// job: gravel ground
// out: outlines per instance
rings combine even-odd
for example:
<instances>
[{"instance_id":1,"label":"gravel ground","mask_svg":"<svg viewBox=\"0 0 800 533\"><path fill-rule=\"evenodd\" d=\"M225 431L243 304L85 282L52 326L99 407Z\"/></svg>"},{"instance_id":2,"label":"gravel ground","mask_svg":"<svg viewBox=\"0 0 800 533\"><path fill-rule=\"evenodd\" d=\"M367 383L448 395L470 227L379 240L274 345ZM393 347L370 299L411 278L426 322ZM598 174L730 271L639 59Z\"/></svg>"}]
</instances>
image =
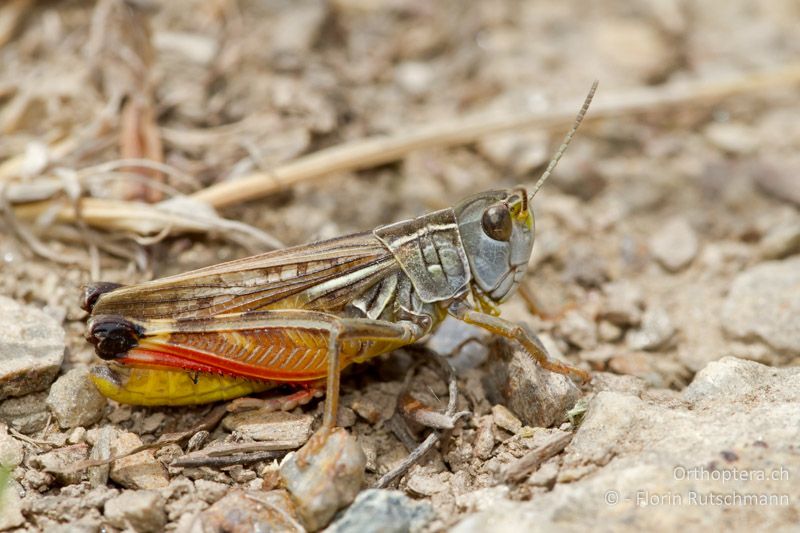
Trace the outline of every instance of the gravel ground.
<instances>
[{"instance_id":1,"label":"gravel ground","mask_svg":"<svg viewBox=\"0 0 800 533\"><path fill-rule=\"evenodd\" d=\"M0 482L0 531L226 531L320 529L333 519L332 531L527 531L602 525L607 530L789 528L799 520L800 382L800 99L798 93L798 2L603 0L599 2L321 1L52 2L19 0L0 5ZM175 432L194 433L213 408L135 408L106 401L85 377L97 358L85 340L79 288L91 279L133 283L263 251L273 238L290 245L364 230L448 206L477 190L535 183L567 128L517 130L445 147L431 143L388 160L286 185L278 169L309 153L379 135L412 132L482 114L522 115L578 106L595 77L601 81L595 105L553 176L533 202L538 235L524 289L503 306L503 316L532 327L552 355L592 371L593 381L582 388L537 368L524 355L457 322L446 323L427 345L450 358L459 376L458 410L469 411L430 453L387 491L367 488L408 454L392 429L397 400L414 359L402 350L353 369L344 376L340 422L360 446L352 465L367 472L323 493L327 511L310 516L302 491L286 481L292 458L223 466L174 466L177 457L207 447L306 441L320 422L323 402L315 400L288 413L230 415L197 436L75 471L70 465L123 453ZM205 205L185 204L182 212L205 217L206 226L164 238L134 234L152 219L138 215L125 225L113 199L155 201L221 183L275 172L275 187L257 199L214 204L227 223ZM448 387L431 364L416 367L412 393L443 410ZM65 216L80 195L111 207L106 224L95 219L85 203L86 224ZM96 166L126 158L145 158L168 166L144 168L144 163ZM701 88L728 83L736 89L708 99ZM670 103L671 87L694 87L684 99ZM627 95L657 95L635 111ZM629 103L625 111L603 114L612 101ZM454 351L460 341L477 335L485 340Z\"/></svg>"}]
</instances>

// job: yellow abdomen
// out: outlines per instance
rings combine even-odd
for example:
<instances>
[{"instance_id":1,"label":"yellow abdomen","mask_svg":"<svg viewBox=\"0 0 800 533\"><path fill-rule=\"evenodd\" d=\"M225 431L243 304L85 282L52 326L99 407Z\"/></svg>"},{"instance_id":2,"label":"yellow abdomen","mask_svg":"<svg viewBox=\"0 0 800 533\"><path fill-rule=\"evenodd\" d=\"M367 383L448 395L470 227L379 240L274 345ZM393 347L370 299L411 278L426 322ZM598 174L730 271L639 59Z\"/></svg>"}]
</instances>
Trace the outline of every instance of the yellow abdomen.
<instances>
[{"instance_id":1,"label":"yellow abdomen","mask_svg":"<svg viewBox=\"0 0 800 533\"><path fill-rule=\"evenodd\" d=\"M174 406L202 404L231 399L260 392L274 387L276 383L267 381L258 381L237 377L200 372L195 374L179 369L127 367L119 366L113 368L103 365L98 365L91 369L90 378L101 393L105 396L120 403L149 406L167 405Z\"/></svg>"}]
</instances>

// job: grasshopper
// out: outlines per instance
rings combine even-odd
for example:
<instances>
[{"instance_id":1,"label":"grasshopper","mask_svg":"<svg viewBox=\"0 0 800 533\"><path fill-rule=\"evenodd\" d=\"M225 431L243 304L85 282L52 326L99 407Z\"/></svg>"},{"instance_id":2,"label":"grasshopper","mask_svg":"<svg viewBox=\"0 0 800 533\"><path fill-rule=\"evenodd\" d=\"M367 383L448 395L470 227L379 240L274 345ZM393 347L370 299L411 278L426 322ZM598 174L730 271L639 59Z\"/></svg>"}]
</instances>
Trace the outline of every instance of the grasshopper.
<instances>
[{"instance_id":1,"label":"grasshopper","mask_svg":"<svg viewBox=\"0 0 800 533\"><path fill-rule=\"evenodd\" d=\"M534 218L529 203L556 166L584 116L596 89L595 81L569 133L530 194L523 187L482 192L451 207L366 232L262 254L132 286L98 283L85 288L83 306L90 314L87 337L99 356L118 365L95 367L92 378L102 393L123 403L181 405L229 399L288 383L301 387L281 405L294 406L326 390L323 427L334 427L337 412L340 372L345 367L423 339L448 315L517 342L543 368L587 381L587 372L550 359L536 338L520 326L501 318L498 305L511 296L525 275L534 240Z\"/></svg>"}]
</instances>

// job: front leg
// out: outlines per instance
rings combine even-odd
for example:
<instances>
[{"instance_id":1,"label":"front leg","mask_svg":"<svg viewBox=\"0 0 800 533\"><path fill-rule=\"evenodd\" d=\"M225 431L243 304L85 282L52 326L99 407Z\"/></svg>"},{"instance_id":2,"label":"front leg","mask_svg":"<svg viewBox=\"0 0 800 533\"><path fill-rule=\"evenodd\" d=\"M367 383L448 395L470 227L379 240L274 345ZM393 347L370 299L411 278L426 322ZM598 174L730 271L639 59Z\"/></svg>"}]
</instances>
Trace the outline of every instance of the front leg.
<instances>
[{"instance_id":1,"label":"front leg","mask_svg":"<svg viewBox=\"0 0 800 533\"><path fill-rule=\"evenodd\" d=\"M506 320L498 316L494 316L474 310L462 301L456 301L451 304L448 311L452 316L469 324L475 325L493 333L515 341L521 345L525 351L533 357L541 367L551 371L577 378L582 382L588 382L590 378L589 374L583 370L552 359L547 354L544 348L536 337L522 326Z\"/></svg>"}]
</instances>

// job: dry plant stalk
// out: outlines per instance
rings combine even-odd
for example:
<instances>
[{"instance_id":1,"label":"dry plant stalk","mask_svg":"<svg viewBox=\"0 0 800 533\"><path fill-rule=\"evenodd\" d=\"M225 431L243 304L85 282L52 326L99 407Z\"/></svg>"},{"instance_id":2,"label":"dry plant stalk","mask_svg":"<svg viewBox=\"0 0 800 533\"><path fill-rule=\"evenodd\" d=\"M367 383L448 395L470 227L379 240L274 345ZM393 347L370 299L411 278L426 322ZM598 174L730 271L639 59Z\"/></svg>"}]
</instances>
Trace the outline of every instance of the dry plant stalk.
<instances>
[{"instance_id":1,"label":"dry plant stalk","mask_svg":"<svg viewBox=\"0 0 800 533\"><path fill-rule=\"evenodd\" d=\"M218 183L196 193L192 196L216 208L222 208L269 195L305 181L312 181L334 173L360 170L393 162L420 148L439 148L471 143L489 135L527 128L537 127L551 129L562 128L572 123L575 105L571 103L545 112L516 114L512 116L482 115L421 128L415 131L365 139L325 149L298 159L269 172L255 172L235 180ZM617 94L605 99L598 97L587 123L615 116L655 111L686 103L719 100L733 95L793 84L800 82L800 63L780 69L746 76L725 82L696 82Z\"/></svg>"},{"instance_id":2,"label":"dry plant stalk","mask_svg":"<svg viewBox=\"0 0 800 533\"><path fill-rule=\"evenodd\" d=\"M427 452L431 450L439 441L444 433L441 429L433 429L421 443L417 444L411 436L409 429L402 416L395 415L392 419L394 422L392 430L399 439L410 451L409 455L391 470L380 477L372 487L377 488L386 488L421 460ZM419 346L411 346L404 348L418 356L425 356L436 362L442 372L446 376L448 384L448 404L442 416L450 419L453 425L459 419L470 414L469 412L456 412L458 391L458 384L455 371L446 359L432 350ZM413 367L406 378L403 389L407 389L414 371ZM399 404L401 399L397 398Z\"/></svg>"},{"instance_id":3,"label":"dry plant stalk","mask_svg":"<svg viewBox=\"0 0 800 533\"><path fill-rule=\"evenodd\" d=\"M547 460L561 452L571 441L573 437L572 433L559 431L548 438L545 442L522 457L508 465L501 475L505 482L518 482L523 480L537 470Z\"/></svg>"},{"instance_id":4,"label":"dry plant stalk","mask_svg":"<svg viewBox=\"0 0 800 533\"><path fill-rule=\"evenodd\" d=\"M198 203L218 209L263 197L304 182L310 182L333 174L359 170L393 162L419 148L438 148L471 143L489 135L527 128L562 128L571 122L574 103L544 112L520 113L513 116L482 115L421 128L414 131L356 141L318 151L268 172L255 172L241 178L216 184L188 196ZM800 64L792 64L781 68L748 75L721 82L694 82L637 90L598 98L587 123L612 117L658 111L680 106L714 102L740 94L757 93L766 89L785 87L800 83ZM166 212L157 206L135 202L86 198L81 201L81 216L88 225L104 229L127 231L142 235L207 231L211 225ZM19 218L32 220L53 207L50 201L17 205L14 209ZM58 220L67 223L76 222L75 208L65 204L57 213ZM9 178L20 163L12 159L0 167L0 180Z\"/></svg>"},{"instance_id":5,"label":"dry plant stalk","mask_svg":"<svg viewBox=\"0 0 800 533\"><path fill-rule=\"evenodd\" d=\"M71 465L68 471L75 472L83 470L87 468L106 465L123 458L148 450L153 450L158 449L170 444L181 443L187 441L199 432L214 430L227 413L225 405L217 405L208 412L196 427L180 432L163 434L157 441L139 446L124 453L105 458L83 460Z\"/></svg>"}]
</instances>

